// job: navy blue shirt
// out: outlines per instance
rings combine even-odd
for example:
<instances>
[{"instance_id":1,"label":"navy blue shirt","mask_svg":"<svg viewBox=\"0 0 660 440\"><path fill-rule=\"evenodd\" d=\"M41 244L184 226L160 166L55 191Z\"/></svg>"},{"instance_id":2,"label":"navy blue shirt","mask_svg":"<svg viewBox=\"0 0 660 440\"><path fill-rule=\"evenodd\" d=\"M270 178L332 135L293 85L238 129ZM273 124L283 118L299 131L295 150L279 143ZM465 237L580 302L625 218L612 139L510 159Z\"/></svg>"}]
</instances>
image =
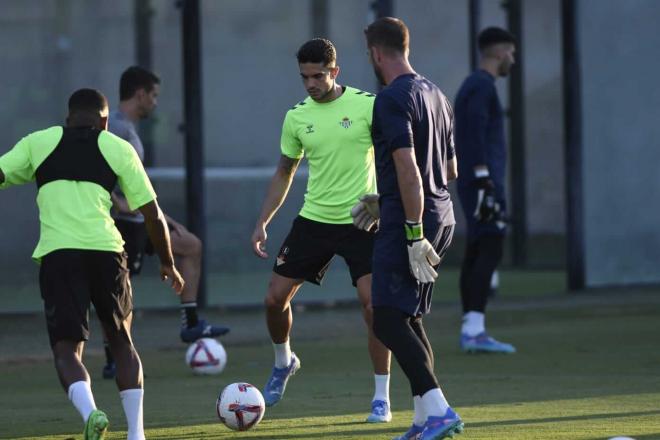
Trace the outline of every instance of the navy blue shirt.
<instances>
[{"instance_id":1,"label":"navy blue shirt","mask_svg":"<svg viewBox=\"0 0 660 440\"><path fill-rule=\"evenodd\" d=\"M505 143L503 110L495 86L495 78L489 73L483 70L477 70L466 78L458 92L455 102L455 137L456 153L458 157L458 179L457 184L460 189L466 189L473 186L474 177L474 166L479 165L486 165L496 190L496 198L503 201L505 197L505 187L506 147Z\"/></svg>"},{"instance_id":2,"label":"navy blue shirt","mask_svg":"<svg viewBox=\"0 0 660 440\"><path fill-rule=\"evenodd\" d=\"M442 225L450 225L455 223L452 204L447 187L447 162L454 157L453 134L453 116L450 103L437 86L422 76L415 74L406 74L398 77L380 92L375 99L372 127L372 135L375 152L378 191L380 195L380 229L392 227L403 229L403 224L406 220L397 180L396 171L392 154L397 148L414 148L417 163L421 176L424 195L424 223L433 222Z\"/></svg>"}]
</instances>

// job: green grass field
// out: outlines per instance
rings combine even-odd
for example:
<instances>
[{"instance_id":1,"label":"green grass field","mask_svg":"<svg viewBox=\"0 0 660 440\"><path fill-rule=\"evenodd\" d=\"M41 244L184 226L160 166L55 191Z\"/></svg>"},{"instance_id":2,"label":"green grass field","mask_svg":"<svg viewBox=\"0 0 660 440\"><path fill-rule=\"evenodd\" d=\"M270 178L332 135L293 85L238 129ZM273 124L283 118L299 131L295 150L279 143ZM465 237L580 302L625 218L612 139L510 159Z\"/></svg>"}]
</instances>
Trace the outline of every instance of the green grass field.
<instances>
[{"instance_id":1,"label":"green grass field","mask_svg":"<svg viewBox=\"0 0 660 440\"><path fill-rule=\"evenodd\" d=\"M436 371L447 398L465 420L466 432L457 438L498 440L603 439L623 434L639 439L660 439L660 290L646 289L613 290L573 295L555 293L532 296L508 293L503 292L493 303L487 321L493 335L516 344L520 353L510 356L464 355L457 349L460 309L456 299L440 296L425 323L436 354ZM263 422L247 433L233 433L218 422L214 406L218 392L229 382L246 381L262 387L271 369L272 353L261 311L206 311L208 318L228 323L234 330L223 341L230 357L226 371L215 377L194 377L182 361L186 347L177 340L178 311L139 312L135 324L135 342L142 356L146 378L145 419L148 439L389 439L407 429L412 416L408 385L398 366L394 363L391 390L394 419L390 424L372 425L364 423L372 394L372 378L359 310L351 306L329 309L309 309L296 313L291 345L302 360L302 369L290 382L283 402L267 411ZM82 422L58 385L48 350L44 319L38 314L0 315L0 390L0 439L81 439ZM114 384L99 378L103 358L97 323L84 358L91 372L97 405L110 415L112 439L125 438L125 421ZM533 284L541 291L554 281L518 274L510 283L529 293Z\"/></svg>"}]
</instances>

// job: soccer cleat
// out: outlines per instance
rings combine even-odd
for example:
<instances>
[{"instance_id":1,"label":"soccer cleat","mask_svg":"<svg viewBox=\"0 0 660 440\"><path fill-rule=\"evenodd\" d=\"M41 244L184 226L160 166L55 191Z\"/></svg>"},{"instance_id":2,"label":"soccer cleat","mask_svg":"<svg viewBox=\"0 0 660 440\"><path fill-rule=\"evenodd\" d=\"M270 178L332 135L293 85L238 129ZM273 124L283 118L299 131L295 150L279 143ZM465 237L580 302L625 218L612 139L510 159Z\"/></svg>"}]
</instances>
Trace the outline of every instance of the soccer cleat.
<instances>
[{"instance_id":1,"label":"soccer cleat","mask_svg":"<svg viewBox=\"0 0 660 440\"><path fill-rule=\"evenodd\" d=\"M465 334L461 334L460 343L461 348L464 352L473 353L479 352L490 353L515 353L516 349L513 345L499 341L489 336L485 331L473 337L471 337Z\"/></svg>"},{"instance_id":2,"label":"soccer cleat","mask_svg":"<svg viewBox=\"0 0 660 440\"><path fill-rule=\"evenodd\" d=\"M83 434L83 440L103 440L105 437L109 423L108 419L105 413L97 409L92 411L87 420Z\"/></svg>"},{"instance_id":3,"label":"soccer cleat","mask_svg":"<svg viewBox=\"0 0 660 440\"><path fill-rule=\"evenodd\" d=\"M107 362L104 366L102 372L102 377L105 379L114 379L116 375L116 366L115 362Z\"/></svg>"},{"instance_id":4,"label":"soccer cleat","mask_svg":"<svg viewBox=\"0 0 660 440\"><path fill-rule=\"evenodd\" d=\"M296 355L292 352L291 357L291 362L288 367L282 368L273 367L272 373L264 388L263 394L266 406L271 407L280 401L284 393L288 381L291 376L294 375L301 365L300 361Z\"/></svg>"},{"instance_id":5,"label":"soccer cleat","mask_svg":"<svg viewBox=\"0 0 660 440\"><path fill-rule=\"evenodd\" d=\"M391 421L392 417L388 402L381 400L373 400L372 403L372 411L366 420L366 422L371 423L386 423Z\"/></svg>"},{"instance_id":6,"label":"soccer cleat","mask_svg":"<svg viewBox=\"0 0 660 440\"><path fill-rule=\"evenodd\" d=\"M421 434L418 438L418 440L437 440L449 437L449 438L453 438L454 434L459 434L463 432L464 424L458 415L450 408L448 408L444 416L440 417L436 416L430 416L428 417Z\"/></svg>"},{"instance_id":7,"label":"soccer cleat","mask_svg":"<svg viewBox=\"0 0 660 440\"><path fill-rule=\"evenodd\" d=\"M180 337L183 342L191 343L201 338L222 336L226 334L231 330L227 327L211 325L205 321L207 320L200 319L195 327L186 328L182 328L180 332Z\"/></svg>"},{"instance_id":8,"label":"soccer cleat","mask_svg":"<svg viewBox=\"0 0 660 440\"><path fill-rule=\"evenodd\" d=\"M403 435L395 437L393 440L418 440L418 439L422 432L424 428L424 426L420 426L416 425L413 423L409 429Z\"/></svg>"}]
</instances>

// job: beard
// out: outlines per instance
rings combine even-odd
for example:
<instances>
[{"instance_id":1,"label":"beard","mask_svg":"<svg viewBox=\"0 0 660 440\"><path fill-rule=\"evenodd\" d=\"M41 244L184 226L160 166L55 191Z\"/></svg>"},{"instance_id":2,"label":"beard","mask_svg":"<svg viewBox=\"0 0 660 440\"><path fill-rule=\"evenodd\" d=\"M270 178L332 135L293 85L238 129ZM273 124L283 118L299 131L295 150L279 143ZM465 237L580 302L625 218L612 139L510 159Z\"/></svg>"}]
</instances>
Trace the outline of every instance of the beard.
<instances>
[{"instance_id":1,"label":"beard","mask_svg":"<svg viewBox=\"0 0 660 440\"><path fill-rule=\"evenodd\" d=\"M498 73L500 77L504 77L508 76L511 70L512 66L513 65L507 62L505 63L500 64L498 71Z\"/></svg>"},{"instance_id":2,"label":"beard","mask_svg":"<svg viewBox=\"0 0 660 440\"><path fill-rule=\"evenodd\" d=\"M334 82L333 85L328 89L324 91L320 89L317 89L318 93L318 97L313 97L308 90L309 97L310 96L314 100L318 102L323 102L334 90Z\"/></svg>"},{"instance_id":3,"label":"beard","mask_svg":"<svg viewBox=\"0 0 660 440\"><path fill-rule=\"evenodd\" d=\"M378 81L381 86L386 86L386 83L382 72L374 63L373 66L374 73Z\"/></svg>"}]
</instances>

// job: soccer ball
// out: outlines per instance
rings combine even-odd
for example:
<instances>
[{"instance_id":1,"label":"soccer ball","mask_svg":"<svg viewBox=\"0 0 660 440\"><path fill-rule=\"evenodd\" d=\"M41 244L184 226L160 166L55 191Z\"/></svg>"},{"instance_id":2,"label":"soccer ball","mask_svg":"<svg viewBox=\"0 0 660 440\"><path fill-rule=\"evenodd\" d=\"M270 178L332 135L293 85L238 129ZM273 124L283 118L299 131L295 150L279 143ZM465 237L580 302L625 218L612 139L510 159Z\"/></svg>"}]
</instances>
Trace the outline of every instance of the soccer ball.
<instances>
[{"instance_id":1,"label":"soccer ball","mask_svg":"<svg viewBox=\"0 0 660 440\"><path fill-rule=\"evenodd\" d=\"M191 344L186 353L185 359L188 366L192 369L195 374L207 375L218 374L225 368L227 361L227 355L225 349L217 340L210 338L202 338Z\"/></svg>"},{"instance_id":2,"label":"soccer ball","mask_svg":"<svg viewBox=\"0 0 660 440\"><path fill-rule=\"evenodd\" d=\"M260 391L251 384L238 382L231 384L225 387L218 398L216 404L216 408L218 416L223 423L230 429L240 431L245 431L257 425L263 417L265 412L265 404L264 399Z\"/></svg>"}]
</instances>

